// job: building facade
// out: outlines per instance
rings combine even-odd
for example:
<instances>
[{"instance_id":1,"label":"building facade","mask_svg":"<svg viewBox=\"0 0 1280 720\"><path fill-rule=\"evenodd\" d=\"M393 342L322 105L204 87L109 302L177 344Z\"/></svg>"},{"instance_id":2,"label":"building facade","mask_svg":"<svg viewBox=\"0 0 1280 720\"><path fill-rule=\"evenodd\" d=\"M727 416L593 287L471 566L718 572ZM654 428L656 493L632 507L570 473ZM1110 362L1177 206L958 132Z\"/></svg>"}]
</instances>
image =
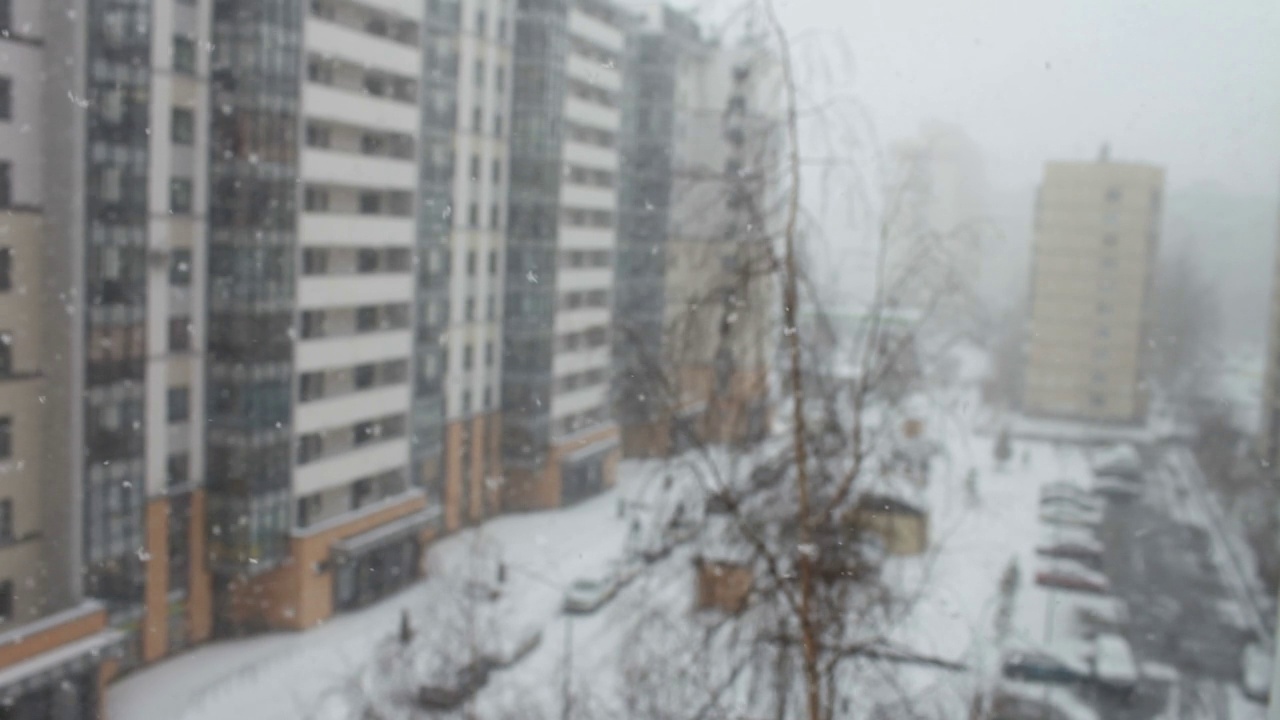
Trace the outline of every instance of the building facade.
<instances>
[{"instance_id":1,"label":"building facade","mask_svg":"<svg viewBox=\"0 0 1280 720\"><path fill-rule=\"evenodd\" d=\"M512 49L515 5L508 0L462 0L453 50L456 110L453 131L453 180L451 204L449 318L446 371L446 528L452 529L491 515L499 509L497 485L502 473L499 455L502 324L509 167L507 140L511 122Z\"/></svg>"},{"instance_id":2,"label":"building facade","mask_svg":"<svg viewBox=\"0 0 1280 720\"><path fill-rule=\"evenodd\" d=\"M143 597L139 591L113 607L86 597L85 560L97 519L84 480L91 450L84 445L87 398L86 359L92 309L84 257L100 249L86 245L91 214L85 203L86 160L91 146L88 129L94 122L83 103L89 85L84 60L89 49L84 24L36 0L22 0L0 5L0 140L0 377L0 703L16 717L47 716L86 718L100 717L103 684L117 671L126 633L110 628L109 610L140 611ZM134 506L140 510L144 495L140 475Z\"/></svg>"},{"instance_id":3,"label":"building facade","mask_svg":"<svg viewBox=\"0 0 1280 720\"><path fill-rule=\"evenodd\" d=\"M1110 161L1105 150L1097 162L1054 162L1047 165L1037 201L1031 283L1031 297L1023 405L1027 414L1116 423L1139 423L1145 420L1148 392L1145 380L1145 347L1151 309L1151 290L1162 215L1163 171L1153 166Z\"/></svg>"},{"instance_id":4,"label":"building facade","mask_svg":"<svg viewBox=\"0 0 1280 720\"><path fill-rule=\"evenodd\" d=\"M644 7L630 35L624 98L623 164L614 348L614 406L621 428L623 450L627 456L663 456L699 441L724 441L761 433L767 424L766 337L775 308L764 219L769 213L767 197L776 180L779 89L775 64L757 43L747 40L724 45L702 39L692 18L659 2Z\"/></svg>"},{"instance_id":5,"label":"building facade","mask_svg":"<svg viewBox=\"0 0 1280 720\"><path fill-rule=\"evenodd\" d=\"M420 76L423 70L424 4L407 1L318 0L314 2L219 0L214 11L214 34L212 180L217 205L210 222L210 491L216 498L210 536L220 578L220 618L227 630L311 626L335 612L372 601L418 577L422 547L437 525L440 508L428 502L429 461L412 441L432 387L416 384L419 287L414 254L429 239L420 226Z\"/></svg>"},{"instance_id":6,"label":"building facade","mask_svg":"<svg viewBox=\"0 0 1280 720\"><path fill-rule=\"evenodd\" d=\"M503 337L502 507L513 509L551 507L572 502L612 484L619 455L617 433L609 405L613 267L616 249L618 151L625 17L620 7L596 0L530 0L517 10L513 78L510 192Z\"/></svg>"}]
</instances>

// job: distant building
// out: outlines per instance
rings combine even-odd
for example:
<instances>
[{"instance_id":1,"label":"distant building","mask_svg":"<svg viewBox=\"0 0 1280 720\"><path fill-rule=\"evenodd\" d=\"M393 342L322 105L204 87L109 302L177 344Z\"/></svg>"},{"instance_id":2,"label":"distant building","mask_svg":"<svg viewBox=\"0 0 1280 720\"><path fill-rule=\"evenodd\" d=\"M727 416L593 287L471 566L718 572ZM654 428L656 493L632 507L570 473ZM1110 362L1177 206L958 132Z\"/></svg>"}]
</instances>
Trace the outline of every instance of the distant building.
<instances>
[{"instance_id":1,"label":"distant building","mask_svg":"<svg viewBox=\"0 0 1280 720\"><path fill-rule=\"evenodd\" d=\"M623 452L629 456L663 456L703 440L719 442L759 435L768 424L767 367L774 339L767 336L777 310L772 279L760 270L745 282L747 268L763 268L767 239L752 218L767 215L769 194L776 182L779 93L777 65L763 45L749 39L722 43L702 38L693 19L661 2L646 3L629 36L625 100L618 274L615 305L619 326L614 336L613 407L622 429Z\"/></svg>"},{"instance_id":2,"label":"distant building","mask_svg":"<svg viewBox=\"0 0 1280 720\"><path fill-rule=\"evenodd\" d=\"M612 297L617 236L621 72L627 16L620 6L604 0L539 1L522 4L517 12L517 36L528 40L515 45L513 74L510 206L503 333L502 506L513 510L555 507L588 497L613 484L619 453L618 430L609 407L610 351L614 321Z\"/></svg>"},{"instance_id":3,"label":"distant building","mask_svg":"<svg viewBox=\"0 0 1280 720\"><path fill-rule=\"evenodd\" d=\"M927 549L929 541L929 525L927 512L922 508L901 498L885 495L868 495L862 497L853 511L852 521L858 528L880 536L885 545L885 549L890 555L909 556L921 554Z\"/></svg>"},{"instance_id":4,"label":"distant building","mask_svg":"<svg viewBox=\"0 0 1280 720\"><path fill-rule=\"evenodd\" d=\"M1268 328L1268 350L1265 356L1264 369L1264 381L1261 402L1262 409L1260 423L1261 431L1258 438L1259 455L1274 472L1280 474L1280 252L1278 252L1275 266L1273 270L1274 276ZM1277 247L1280 248L1280 236L1277 237Z\"/></svg>"},{"instance_id":5,"label":"distant building","mask_svg":"<svg viewBox=\"0 0 1280 720\"><path fill-rule=\"evenodd\" d=\"M1050 162L1038 195L1031 280L1031 299L1022 409L1031 415L1117 423L1137 423L1145 420L1148 397L1145 375L1146 347L1151 305L1151 290L1160 230L1164 176L1160 167L1110 161L1105 150L1097 162Z\"/></svg>"}]
</instances>

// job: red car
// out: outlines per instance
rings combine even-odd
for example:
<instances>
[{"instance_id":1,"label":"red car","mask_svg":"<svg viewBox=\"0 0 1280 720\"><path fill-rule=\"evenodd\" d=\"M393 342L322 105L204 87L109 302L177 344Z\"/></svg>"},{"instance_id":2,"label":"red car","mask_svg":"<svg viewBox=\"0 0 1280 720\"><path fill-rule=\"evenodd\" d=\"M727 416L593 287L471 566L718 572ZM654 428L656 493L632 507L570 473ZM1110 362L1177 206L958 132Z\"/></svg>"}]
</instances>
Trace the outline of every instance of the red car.
<instances>
[{"instance_id":1,"label":"red car","mask_svg":"<svg viewBox=\"0 0 1280 720\"><path fill-rule=\"evenodd\" d=\"M1036 582L1040 585L1078 591L1102 594L1109 592L1109 583L1106 576L1079 563L1070 560L1056 559L1043 565L1036 575Z\"/></svg>"},{"instance_id":2,"label":"red car","mask_svg":"<svg viewBox=\"0 0 1280 720\"><path fill-rule=\"evenodd\" d=\"M1078 560L1086 563L1093 567L1099 567L1102 561L1102 550L1098 544L1068 539L1056 542L1046 542L1036 548L1036 552L1040 555L1048 557L1063 558Z\"/></svg>"}]
</instances>

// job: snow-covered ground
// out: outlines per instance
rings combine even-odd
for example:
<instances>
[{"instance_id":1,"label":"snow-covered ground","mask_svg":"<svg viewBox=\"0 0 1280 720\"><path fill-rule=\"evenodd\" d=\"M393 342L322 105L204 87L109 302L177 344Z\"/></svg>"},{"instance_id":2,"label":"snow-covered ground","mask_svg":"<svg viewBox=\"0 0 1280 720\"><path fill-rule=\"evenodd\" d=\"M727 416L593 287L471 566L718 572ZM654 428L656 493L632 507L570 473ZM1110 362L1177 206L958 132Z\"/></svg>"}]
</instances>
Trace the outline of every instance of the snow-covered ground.
<instances>
[{"instance_id":1,"label":"snow-covered ground","mask_svg":"<svg viewBox=\"0 0 1280 720\"><path fill-rule=\"evenodd\" d=\"M494 673L475 701L483 716L521 717L518 708L558 709L567 667L577 696L610 697L619 690L619 662L635 619L655 605L683 615L693 599L692 550L684 549L648 569L599 612L569 619L560 612L563 590L577 577L592 574L623 554L631 519L618 516L619 500L645 501L667 473L683 474L679 464L627 462L621 465L619 487L567 509L502 517L436 542L429 554L427 579L373 606L336 617L314 630L209 644L127 677L108 689L108 717L123 720L195 720L242 717L287 720L344 716L340 694L398 630L404 610L409 612L416 632L431 635L442 617L467 604L461 594L467 577L490 578L499 559L508 571L495 614L518 624L542 627L542 642L531 654L507 669ZM917 654L964 664L967 672L898 664L884 671L914 694L927 693L950 709L963 710L974 691L996 679L1000 648L993 628L1001 577L1011 561L1021 570L1010 642L1037 644L1060 641L1067 632L1064 593L1050 593L1034 584L1038 496L1041 485L1065 478L1085 478L1090 470L1081 450L1037 440L1015 440L1013 459L998 467L993 458L993 438L976 433L980 412L974 386L938 398L925 420L926 433L943 447L921 496L930 513L930 550L921 557L893 559L886 569L889 579L915 600L893 633L893 640ZM1088 716L1075 706L1071 717Z\"/></svg>"}]
</instances>

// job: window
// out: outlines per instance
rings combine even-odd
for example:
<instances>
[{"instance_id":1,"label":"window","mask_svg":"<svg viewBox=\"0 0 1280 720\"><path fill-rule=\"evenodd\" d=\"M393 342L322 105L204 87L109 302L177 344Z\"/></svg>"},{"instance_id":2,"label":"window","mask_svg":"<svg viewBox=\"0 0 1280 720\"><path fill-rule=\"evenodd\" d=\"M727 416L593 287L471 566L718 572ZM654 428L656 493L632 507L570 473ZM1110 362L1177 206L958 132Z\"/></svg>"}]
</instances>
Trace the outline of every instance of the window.
<instances>
[{"instance_id":1,"label":"window","mask_svg":"<svg viewBox=\"0 0 1280 720\"><path fill-rule=\"evenodd\" d=\"M483 115L481 107L474 107L472 115L472 128L473 132L479 133L483 131Z\"/></svg>"},{"instance_id":2,"label":"window","mask_svg":"<svg viewBox=\"0 0 1280 720\"><path fill-rule=\"evenodd\" d=\"M357 309L356 320L357 330L361 332L371 331L377 329L378 323L378 308L375 306L365 306Z\"/></svg>"},{"instance_id":3,"label":"window","mask_svg":"<svg viewBox=\"0 0 1280 720\"><path fill-rule=\"evenodd\" d=\"M0 163L0 209L11 208L12 204L11 163L6 160Z\"/></svg>"},{"instance_id":4,"label":"window","mask_svg":"<svg viewBox=\"0 0 1280 720\"><path fill-rule=\"evenodd\" d=\"M487 305L486 316L488 320L492 321L496 319L496 303L494 295L490 295L487 299Z\"/></svg>"},{"instance_id":5,"label":"window","mask_svg":"<svg viewBox=\"0 0 1280 720\"><path fill-rule=\"evenodd\" d=\"M12 376L14 371L13 362L13 338L10 332L5 331L0 333L0 378Z\"/></svg>"},{"instance_id":6,"label":"window","mask_svg":"<svg viewBox=\"0 0 1280 720\"><path fill-rule=\"evenodd\" d=\"M171 115L171 139L175 144L190 145L194 142L194 112L188 108L173 108Z\"/></svg>"},{"instance_id":7,"label":"window","mask_svg":"<svg viewBox=\"0 0 1280 720\"><path fill-rule=\"evenodd\" d=\"M12 265L13 255L12 248L6 247L0 247L0 292L9 292L12 288Z\"/></svg>"},{"instance_id":8,"label":"window","mask_svg":"<svg viewBox=\"0 0 1280 720\"><path fill-rule=\"evenodd\" d=\"M375 192L361 192L359 200L359 205L361 214L377 214L381 212L381 196Z\"/></svg>"},{"instance_id":9,"label":"window","mask_svg":"<svg viewBox=\"0 0 1280 720\"><path fill-rule=\"evenodd\" d=\"M306 372L300 375L299 386L299 398L301 402L306 402L321 398L324 394L325 382L325 376L323 372Z\"/></svg>"},{"instance_id":10,"label":"window","mask_svg":"<svg viewBox=\"0 0 1280 720\"><path fill-rule=\"evenodd\" d=\"M190 412L190 393L188 387L174 387L167 390L167 422L172 423L181 423L189 420Z\"/></svg>"},{"instance_id":11,"label":"window","mask_svg":"<svg viewBox=\"0 0 1280 720\"><path fill-rule=\"evenodd\" d=\"M0 501L0 542L11 542L14 538L12 499L6 498Z\"/></svg>"},{"instance_id":12,"label":"window","mask_svg":"<svg viewBox=\"0 0 1280 720\"><path fill-rule=\"evenodd\" d=\"M11 33L13 29L12 12L12 0L0 0L0 32Z\"/></svg>"},{"instance_id":13,"label":"window","mask_svg":"<svg viewBox=\"0 0 1280 720\"><path fill-rule=\"evenodd\" d=\"M498 269L498 254L496 250L489 251L488 264L489 275L497 275Z\"/></svg>"},{"instance_id":14,"label":"window","mask_svg":"<svg viewBox=\"0 0 1280 720\"><path fill-rule=\"evenodd\" d=\"M484 84L485 68L482 60L476 60L474 64L473 76L475 87L482 88Z\"/></svg>"},{"instance_id":15,"label":"window","mask_svg":"<svg viewBox=\"0 0 1280 720\"><path fill-rule=\"evenodd\" d=\"M304 206L307 211L320 212L327 211L329 206L329 198L327 190L313 187L307 187L304 194Z\"/></svg>"},{"instance_id":16,"label":"window","mask_svg":"<svg viewBox=\"0 0 1280 720\"><path fill-rule=\"evenodd\" d=\"M477 252L473 250L468 252L466 263L466 270L468 275L475 275L477 270Z\"/></svg>"},{"instance_id":17,"label":"window","mask_svg":"<svg viewBox=\"0 0 1280 720\"><path fill-rule=\"evenodd\" d=\"M463 347L463 370L471 370L473 363L473 347L469 344Z\"/></svg>"},{"instance_id":18,"label":"window","mask_svg":"<svg viewBox=\"0 0 1280 720\"><path fill-rule=\"evenodd\" d=\"M373 421L364 421L356 424L353 428L353 441L355 445L359 446L371 441L379 435L379 424Z\"/></svg>"},{"instance_id":19,"label":"window","mask_svg":"<svg viewBox=\"0 0 1280 720\"><path fill-rule=\"evenodd\" d=\"M374 386L375 376L375 366L372 364L364 364L355 367L353 374L353 380L354 386L358 389L366 389Z\"/></svg>"},{"instance_id":20,"label":"window","mask_svg":"<svg viewBox=\"0 0 1280 720\"><path fill-rule=\"evenodd\" d=\"M327 272L329 254L327 249L319 248L306 248L303 252L303 273L306 275L322 274Z\"/></svg>"},{"instance_id":21,"label":"window","mask_svg":"<svg viewBox=\"0 0 1280 720\"><path fill-rule=\"evenodd\" d=\"M486 14L484 10L479 10L476 15L476 35L484 35L487 29Z\"/></svg>"},{"instance_id":22,"label":"window","mask_svg":"<svg viewBox=\"0 0 1280 720\"><path fill-rule=\"evenodd\" d=\"M184 287L190 286L192 273L191 263L192 257L190 249L179 249L172 250L170 261L170 285Z\"/></svg>"},{"instance_id":23,"label":"window","mask_svg":"<svg viewBox=\"0 0 1280 720\"><path fill-rule=\"evenodd\" d=\"M8 121L12 119L12 82L10 77L0 76L0 121Z\"/></svg>"},{"instance_id":24,"label":"window","mask_svg":"<svg viewBox=\"0 0 1280 720\"><path fill-rule=\"evenodd\" d=\"M190 214L192 210L193 184L190 178L171 178L170 183L170 212L176 214Z\"/></svg>"},{"instance_id":25,"label":"window","mask_svg":"<svg viewBox=\"0 0 1280 720\"><path fill-rule=\"evenodd\" d=\"M12 453L13 419L10 417L0 417L0 459L11 459Z\"/></svg>"},{"instance_id":26,"label":"window","mask_svg":"<svg viewBox=\"0 0 1280 720\"><path fill-rule=\"evenodd\" d=\"M371 479L366 478L358 480L352 484L351 495L351 504L354 509L358 509L368 502L372 497L372 483Z\"/></svg>"},{"instance_id":27,"label":"window","mask_svg":"<svg viewBox=\"0 0 1280 720\"><path fill-rule=\"evenodd\" d=\"M483 391L483 408L486 409L490 408L492 404L492 392L490 387L486 386Z\"/></svg>"},{"instance_id":28,"label":"window","mask_svg":"<svg viewBox=\"0 0 1280 720\"><path fill-rule=\"evenodd\" d=\"M191 323L189 317L176 317L169 320L169 349L173 352L183 352L191 350Z\"/></svg>"},{"instance_id":29,"label":"window","mask_svg":"<svg viewBox=\"0 0 1280 720\"><path fill-rule=\"evenodd\" d=\"M190 74L196 74L196 52L195 41L191 38L175 34L173 38L173 68L175 72Z\"/></svg>"},{"instance_id":30,"label":"window","mask_svg":"<svg viewBox=\"0 0 1280 720\"><path fill-rule=\"evenodd\" d=\"M170 487L179 487L188 484L190 480L190 462L188 453L178 453L168 457L166 465L167 478L167 482Z\"/></svg>"},{"instance_id":31,"label":"window","mask_svg":"<svg viewBox=\"0 0 1280 720\"><path fill-rule=\"evenodd\" d=\"M14 588L12 580L6 579L0 582L0 621L7 621L13 617L14 607Z\"/></svg>"},{"instance_id":32,"label":"window","mask_svg":"<svg viewBox=\"0 0 1280 720\"><path fill-rule=\"evenodd\" d=\"M324 334L325 316L323 311L311 310L313 311L304 311L302 315L302 338L307 339L322 337Z\"/></svg>"},{"instance_id":33,"label":"window","mask_svg":"<svg viewBox=\"0 0 1280 720\"><path fill-rule=\"evenodd\" d=\"M505 82L505 72L503 66L498 66L495 70L495 87L500 92L504 90Z\"/></svg>"},{"instance_id":34,"label":"window","mask_svg":"<svg viewBox=\"0 0 1280 720\"><path fill-rule=\"evenodd\" d=\"M501 213L499 205L495 203L491 208L490 217L490 227L495 230L500 228L501 216L500 218Z\"/></svg>"},{"instance_id":35,"label":"window","mask_svg":"<svg viewBox=\"0 0 1280 720\"><path fill-rule=\"evenodd\" d=\"M475 320L475 302L474 298L468 297L465 301L465 305L464 320L467 322L471 322Z\"/></svg>"},{"instance_id":36,"label":"window","mask_svg":"<svg viewBox=\"0 0 1280 720\"><path fill-rule=\"evenodd\" d=\"M306 143L308 146L326 148L330 146L331 139L330 130L328 127L313 123L309 123L306 127Z\"/></svg>"},{"instance_id":37,"label":"window","mask_svg":"<svg viewBox=\"0 0 1280 720\"><path fill-rule=\"evenodd\" d=\"M472 228L479 228L479 209L478 204L473 202L469 205L468 214L468 225Z\"/></svg>"},{"instance_id":38,"label":"window","mask_svg":"<svg viewBox=\"0 0 1280 720\"><path fill-rule=\"evenodd\" d=\"M298 444L298 464L304 464L319 457L323 451L323 442L321 436L317 433L310 433L300 437Z\"/></svg>"},{"instance_id":39,"label":"window","mask_svg":"<svg viewBox=\"0 0 1280 720\"><path fill-rule=\"evenodd\" d=\"M503 118L501 114L496 114L494 120L494 135L497 137L502 137L504 132L503 127Z\"/></svg>"},{"instance_id":40,"label":"window","mask_svg":"<svg viewBox=\"0 0 1280 720\"><path fill-rule=\"evenodd\" d=\"M357 256L357 270L361 273L369 273L376 272L379 268L379 250L364 248L358 251Z\"/></svg>"},{"instance_id":41,"label":"window","mask_svg":"<svg viewBox=\"0 0 1280 720\"><path fill-rule=\"evenodd\" d=\"M492 162L491 175L493 183L496 184L500 182L501 176L501 161L495 158Z\"/></svg>"},{"instance_id":42,"label":"window","mask_svg":"<svg viewBox=\"0 0 1280 720\"><path fill-rule=\"evenodd\" d=\"M470 176L473 181L478 180L481 174L481 159L479 155L473 154L471 158L471 167Z\"/></svg>"},{"instance_id":43,"label":"window","mask_svg":"<svg viewBox=\"0 0 1280 720\"><path fill-rule=\"evenodd\" d=\"M492 366L494 361L495 356L493 342L486 342L485 349L485 362L486 366Z\"/></svg>"}]
</instances>

